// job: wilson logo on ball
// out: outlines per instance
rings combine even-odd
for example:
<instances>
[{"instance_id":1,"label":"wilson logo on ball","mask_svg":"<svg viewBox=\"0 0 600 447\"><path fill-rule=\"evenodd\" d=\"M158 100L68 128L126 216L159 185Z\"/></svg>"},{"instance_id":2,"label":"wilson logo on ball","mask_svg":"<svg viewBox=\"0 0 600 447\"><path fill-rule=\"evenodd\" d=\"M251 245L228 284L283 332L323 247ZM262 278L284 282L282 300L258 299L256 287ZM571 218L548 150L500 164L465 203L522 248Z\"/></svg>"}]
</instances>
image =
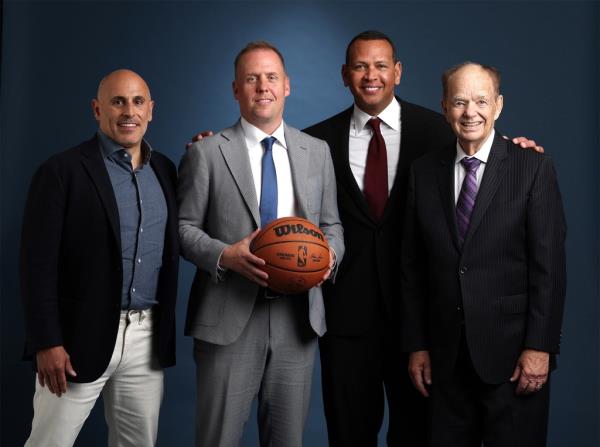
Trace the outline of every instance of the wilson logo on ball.
<instances>
[{"instance_id":1,"label":"wilson logo on ball","mask_svg":"<svg viewBox=\"0 0 600 447\"><path fill-rule=\"evenodd\" d=\"M310 235L319 239L322 241L324 240L323 236L321 233L309 228L307 228L302 224L285 224L273 228L274 232L277 237L282 237L291 234L303 234Z\"/></svg>"}]
</instances>

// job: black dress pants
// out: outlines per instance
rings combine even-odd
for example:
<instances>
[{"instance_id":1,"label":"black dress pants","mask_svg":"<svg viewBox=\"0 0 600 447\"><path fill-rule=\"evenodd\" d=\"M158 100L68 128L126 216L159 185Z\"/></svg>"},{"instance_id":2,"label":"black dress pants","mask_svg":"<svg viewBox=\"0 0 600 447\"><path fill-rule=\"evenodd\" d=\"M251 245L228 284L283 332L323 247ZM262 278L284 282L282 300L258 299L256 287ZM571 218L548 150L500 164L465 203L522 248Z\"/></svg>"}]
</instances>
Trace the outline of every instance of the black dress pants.
<instances>
[{"instance_id":1,"label":"black dress pants","mask_svg":"<svg viewBox=\"0 0 600 447\"><path fill-rule=\"evenodd\" d=\"M430 418L431 430L430 447L513 447L546 447L547 426L549 405L549 381L540 391L526 395L515 395L516 383L487 384L481 381L474 369L465 340L463 335L455 370L450 378L440 381L435 380L435 365L432 365L433 381L430 396Z\"/></svg>"},{"instance_id":2,"label":"black dress pants","mask_svg":"<svg viewBox=\"0 0 600 447\"><path fill-rule=\"evenodd\" d=\"M354 336L332 335L327 333L319 340L322 375L323 395L329 442L330 447L376 447L378 434L382 424L384 411L384 400L387 396L389 411L389 429L387 435L387 446L416 447L424 446L427 439L425 424L427 420L426 401L416 391L410 382L407 370L407 355L400 352L398 348L398 338L391 333L388 324L381 324L364 334Z\"/></svg>"}]
</instances>

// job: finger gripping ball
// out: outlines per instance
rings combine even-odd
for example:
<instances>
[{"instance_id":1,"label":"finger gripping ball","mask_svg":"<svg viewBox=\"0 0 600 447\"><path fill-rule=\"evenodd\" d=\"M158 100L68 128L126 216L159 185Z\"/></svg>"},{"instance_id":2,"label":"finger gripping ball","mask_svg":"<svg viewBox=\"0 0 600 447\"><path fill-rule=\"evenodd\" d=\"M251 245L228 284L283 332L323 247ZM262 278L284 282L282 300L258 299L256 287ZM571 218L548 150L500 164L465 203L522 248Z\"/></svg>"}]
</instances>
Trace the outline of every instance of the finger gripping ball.
<instances>
[{"instance_id":1,"label":"finger gripping ball","mask_svg":"<svg viewBox=\"0 0 600 447\"><path fill-rule=\"evenodd\" d=\"M320 229L308 220L297 217L284 217L273 221L261 230L253 240L250 248L253 254L264 260L266 264L262 268L269 276L268 284L271 289L284 293L291 294L303 292L318 284L329 267L329 245L324 235Z\"/></svg>"}]
</instances>

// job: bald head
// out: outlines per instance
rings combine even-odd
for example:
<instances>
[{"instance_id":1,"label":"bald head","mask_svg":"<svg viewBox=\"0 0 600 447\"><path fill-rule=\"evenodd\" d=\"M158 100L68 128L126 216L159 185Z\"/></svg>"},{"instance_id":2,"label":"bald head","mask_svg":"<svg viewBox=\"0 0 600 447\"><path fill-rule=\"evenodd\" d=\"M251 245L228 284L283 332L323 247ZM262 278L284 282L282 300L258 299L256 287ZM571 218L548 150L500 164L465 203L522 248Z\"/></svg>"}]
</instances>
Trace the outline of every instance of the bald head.
<instances>
[{"instance_id":1,"label":"bald head","mask_svg":"<svg viewBox=\"0 0 600 447\"><path fill-rule=\"evenodd\" d=\"M142 77L130 70L124 69L119 69L105 76L100 82L98 87L97 96L92 102L93 111L101 131L118 144L126 148L139 148L147 129L148 122L152 120L153 103L148 86Z\"/></svg>"},{"instance_id":2,"label":"bald head","mask_svg":"<svg viewBox=\"0 0 600 447\"><path fill-rule=\"evenodd\" d=\"M133 71L128 69L119 69L110 73L101 79L98 86L97 95L97 99L107 91L111 88L114 83L131 82L138 83L144 87L147 92L148 99L150 96L150 92L148 86L143 78Z\"/></svg>"}]
</instances>

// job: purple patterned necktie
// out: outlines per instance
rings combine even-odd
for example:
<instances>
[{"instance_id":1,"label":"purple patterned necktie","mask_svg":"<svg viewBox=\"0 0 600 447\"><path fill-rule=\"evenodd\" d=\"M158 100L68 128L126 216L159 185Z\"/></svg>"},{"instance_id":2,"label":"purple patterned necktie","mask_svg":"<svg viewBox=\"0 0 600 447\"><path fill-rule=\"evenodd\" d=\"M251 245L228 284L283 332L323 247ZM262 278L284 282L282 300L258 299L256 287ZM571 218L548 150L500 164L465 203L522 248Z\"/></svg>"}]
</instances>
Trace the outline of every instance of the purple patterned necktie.
<instances>
[{"instance_id":1,"label":"purple patterned necktie","mask_svg":"<svg viewBox=\"0 0 600 447\"><path fill-rule=\"evenodd\" d=\"M468 230L471 216L474 207L478 189L477 184L476 172L481 163L481 161L474 157L469 158L464 157L460 162L465 169L466 173L456 205L456 214L459 237L462 246Z\"/></svg>"}]
</instances>

